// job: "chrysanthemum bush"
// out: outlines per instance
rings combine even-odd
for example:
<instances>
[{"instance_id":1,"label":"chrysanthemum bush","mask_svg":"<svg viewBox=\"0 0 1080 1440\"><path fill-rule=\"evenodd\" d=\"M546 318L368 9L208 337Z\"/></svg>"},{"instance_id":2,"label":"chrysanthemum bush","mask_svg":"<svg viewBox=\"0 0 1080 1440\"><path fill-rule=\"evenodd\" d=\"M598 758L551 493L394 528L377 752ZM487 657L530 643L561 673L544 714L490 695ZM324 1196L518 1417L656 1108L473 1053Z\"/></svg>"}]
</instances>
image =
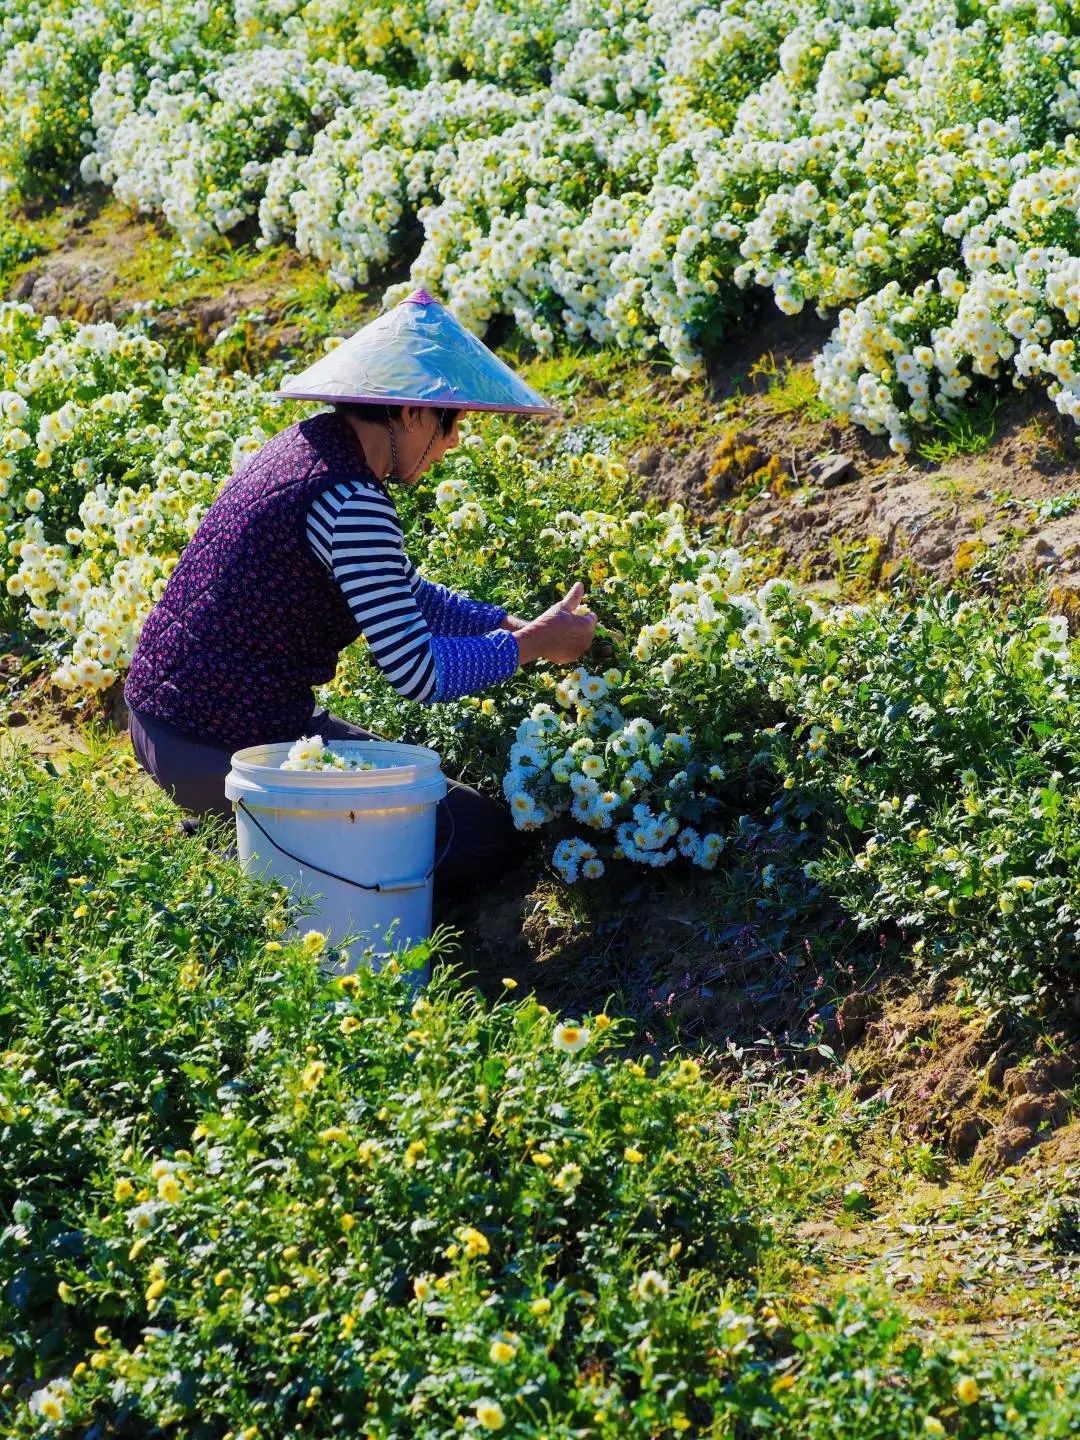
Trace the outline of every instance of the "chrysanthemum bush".
<instances>
[{"instance_id":1,"label":"chrysanthemum bush","mask_svg":"<svg viewBox=\"0 0 1080 1440\"><path fill-rule=\"evenodd\" d=\"M122 762L83 761L58 777L24 756L6 763L0 788L0 971L5 999L0 1025L0 1413L13 1438L168 1430L179 1436L285 1434L443 1437L448 1433L607 1437L726 1433L747 1426L784 1437L919 1435L989 1436L1022 1421L1029 1435L1062 1435L1078 1398L1076 1375L1018 1352L1007 1360L918 1341L890 1307L850 1297L834 1307L785 1304L785 1323L754 1294L764 1221L740 1200L725 1099L689 1058L644 1065L625 1052L625 1024L601 1014L558 1018L530 999L487 1004L444 970L419 997L407 982L407 968L339 974L343 957L290 912L280 893L255 884L199 837L182 837L164 797L125 789Z\"/></svg>"},{"instance_id":2,"label":"chrysanthemum bush","mask_svg":"<svg viewBox=\"0 0 1080 1440\"><path fill-rule=\"evenodd\" d=\"M94 97L96 148L82 163L83 179L108 183L119 198L137 211L160 212L190 249L228 232L256 212L274 157L309 146L314 133L343 105L370 88L366 75L312 54L309 44L288 45L266 45L226 55L210 70L177 86L174 74L156 78L141 100L135 87L138 68L131 62L102 78Z\"/></svg>"},{"instance_id":3,"label":"chrysanthemum bush","mask_svg":"<svg viewBox=\"0 0 1080 1440\"><path fill-rule=\"evenodd\" d=\"M799 723L780 744L779 769L787 769L782 810L812 802L852 828L846 841L809 869L849 907L863 929L890 922L914 940L914 956L933 973L961 966L967 991L982 1000L1008 995L1020 1008L1045 1004L1074 984L1080 961L1080 896L1075 869L1080 850L1080 814L1075 795L1080 746L1076 656L1064 617L1041 614L1033 601L1002 609L949 596L933 596L912 611L850 611L833 627L816 628L792 672L773 681L774 688L798 699Z\"/></svg>"},{"instance_id":4,"label":"chrysanthemum bush","mask_svg":"<svg viewBox=\"0 0 1080 1440\"><path fill-rule=\"evenodd\" d=\"M492 136L542 109L542 100L533 96L519 96L486 82L432 81L421 89L390 85L382 75L367 74L363 88L316 136L310 151L295 150L272 161L259 211L262 247L288 234L300 252L324 261L330 281L347 290L390 262L396 247L416 228L420 210L437 203L448 155L469 140Z\"/></svg>"},{"instance_id":5,"label":"chrysanthemum bush","mask_svg":"<svg viewBox=\"0 0 1080 1440\"><path fill-rule=\"evenodd\" d=\"M1009 376L1014 387L1043 386L1062 416L1080 419L1080 374L1074 366L1075 333L1080 314L1077 253L1079 242L1073 198L1080 179L1074 137L1069 136L1059 152L1030 155L1014 167L1018 176L998 206L965 229L961 258L909 290L895 280L842 315L838 330L816 365L824 397L874 430L889 433L898 449L908 447L911 425L955 416L965 395Z\"/></svg>"},{"instance_id":6,"label":"chrysanthemum bush","mask_svg":"<svg viewBox=\"0 0 1080 1440\"><path fill-rule=\"evenodd\" d=\"M129 664L141 625L198 522L228 474L280 426L280 408L263 385L240 371L228 376L210 367L180 371L166 368L164 349L134 325L122 330L109 323L83 326L34 313L33 307L4 302L0 312L0 523L4 539L0 559L4 579L0 611L25 625L29 637L55 659L54 681L68 690L107 689Z\"/></svg>"},{"instance_id":7,"label":"chrysanthemum bush","mask_svg":"<svg viewBox=\"0 0 1080 1440\"><path fill-rule=\"evenodd\" d=\"M7 3L0 10L4 46L0 62L0 87L8 102L0 119L0 193L12 189L25 199L53 198L77 180L80 163L100 131L109 134L114 114L109 100L118 92L135 102L157 78L183 72L189 84L235 41L237 22L247 5L187 4L177 0L133 8L107 0L72 5L65 0L32 0L28 3Z\"/></svg>"},{"instance_id":8,"label":"chrysanthemum bush","mask_svg":"<svg viewBox=\"0 0 1080 1440\"><path fill-rule=\"evenodd\" d=\"M182 837L162 796L125 793L122 763L80 762L56 777L25 756L7 763L0 792L0 854L6 907L0 917L0 1143L0 1415L10 1437L54 1437L166 1428L181 1436L303 1433L441 1437L448 1433L610 1437L724 1433L749 1423L786 1438L936 1433L927 1416L967 1440L1023 1419L1031 1434L1058 1435L1077 1397L1075 1376L1017 1354L1007 1361L918 1344L890 1309L850 1297L832 1310L791 1307L785 1326L754 1295L760 1220L739 1200L723 1097L688 1058L647 1066L625 1053L625 1024L600 1014L557 1018L531 998L488 1005L443 970L419 997L408 984L408 966L340 975L343 957L293 915L279 892L254 883L199 838Z\"/></svg>"},{"instance_id":9,"label":"chrysanthemum bush","mask_svg":"<svg viewBox=\"0 0 1080 1440\"><path fill-rule=\"evenodd\" d=\"M603 512L558 509L563 488L622 474L616 463L597 455L557 457L541 465L492 433L471 436L436 484L401 496L410 550L431 574L527 615L537 612L565 580L584 578L601 621L599 652L568 672L533 667L496 693L430 709L402 705L372 673L362 650L350 652L326 700L385 734L428 740L457 769L484 785L497 773L519 829L547 833L553 868L568 882L597 878L612 861L659 867L689 862L723 875L725 886L749 882L763 904L789 910L833 899L852 913L862 929L888 927L933 975L960 966L971 994L1026 1005L1074 974L1080 954L1080 903L1074 862L1080 838L1074 792L1080 728L1075 699L1077 664L1065 617L1048 615L1039 591L1012 607L931 590L922 602L823 606L735 550L712 546L680 510Z\"/></svg>"},{"instance_id":10,"label":"chrysanthemum bush","mask_svg":"<svg viewBox=\"0 0 1080 1440\"><path fill-rule=\"evenodd\" d=\"M51 174L102 180L134 208L160 213L192 247L258 218L263 245L290 236L343 288L367 281L405 251L413 255L412 279L446 298L463 321L481 332L495 314L509 315L540 349L585 339L668 356L688 374L742 305L741 291L767 290L786 314L813 305L839 322L817 365L822 397L904 450L915 427L948 424L973 385L1043 383L1063 412L1077 417L1080 387L1069 357L1076 327L1075 130L1080 118L1080 38L1066 0L919 0L913 4L827 6L820 0L725 0L713 10L677 0L609 8L599 0L544 6L344 3L125 6L114 2L78 8L43 2L6 7L0 161L9 185L29 196Z\"/></svg>"}]
</instances>

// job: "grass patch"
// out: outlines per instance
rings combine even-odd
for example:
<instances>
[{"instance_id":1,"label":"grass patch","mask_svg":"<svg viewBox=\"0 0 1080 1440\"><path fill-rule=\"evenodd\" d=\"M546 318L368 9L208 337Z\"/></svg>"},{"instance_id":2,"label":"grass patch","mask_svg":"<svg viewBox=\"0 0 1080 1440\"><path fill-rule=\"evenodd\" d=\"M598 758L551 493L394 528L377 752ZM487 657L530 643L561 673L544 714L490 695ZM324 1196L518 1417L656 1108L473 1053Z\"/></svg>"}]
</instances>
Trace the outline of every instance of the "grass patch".
<instances>
[{"instance_id":1,"label":"grass patch","mask_svg":"<svg viewBox=\"0 0 1080 1440\"><path fill-rule=\"evenodd\" d=\"M788 359L779 367L772 351L761 356L751 367L748 376L751 383L764 382L766 387L759 403L772 414L800 414L810 421L821 421L830 417L832 413L829 407L818 398L818 387L811 362L796 364Z\"/></svg>"},{"instance_id":2,"label":"grass patch","mask_svg":"<svg viewBox=\"0 0 1080 1440\"><path fill-rule=\"evenodd\" d=\"M928 424L935 433L929 438L921 437L915 441L915 450L923 459L939 464L945 464L958 457L983 454L989 449L996 435L996 417L1002 398L994 392L983 391L948 418L932 411Z\"/></svg>"}]
</instances>

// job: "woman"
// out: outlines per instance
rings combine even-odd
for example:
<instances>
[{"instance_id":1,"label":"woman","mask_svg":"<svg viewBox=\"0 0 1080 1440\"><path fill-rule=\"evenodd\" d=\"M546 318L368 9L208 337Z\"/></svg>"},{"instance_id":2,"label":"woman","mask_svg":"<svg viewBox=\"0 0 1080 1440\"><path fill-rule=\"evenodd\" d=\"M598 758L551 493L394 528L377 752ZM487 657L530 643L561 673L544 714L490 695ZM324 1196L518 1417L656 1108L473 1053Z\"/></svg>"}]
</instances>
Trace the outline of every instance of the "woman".
<instances>
[{"instance_id":1,"label":"woman","mask_svg":"<svg viewBox=\"0 0 1080 1440\"><path fill-rule=\"evenodd\" d=\"M228 814L223 785L236 749L318 734L325 740L371 738L371 733L314 708L313 687L332 680L340 652L363 633L385 678L404 697L426 703L444 702L498 684L535 659L573 664L591 644L597 618L578 611L584 588L575 583L563 600L530 622L422 579L405 556L400 523L385 480L411 485L458 442L458 416L469 409L515 413L554 413L546 403L424 291L418 291L281 388L279 396L327 401L335 406L276 434L234 474L206 513L144 625L125 686L133 748L143 768L191 814ZM453 781L437 817L436 853L450 845L436 872L437 888L458 890L506 865L515 834L503 805Z\"/></svg>"}]
</instances>

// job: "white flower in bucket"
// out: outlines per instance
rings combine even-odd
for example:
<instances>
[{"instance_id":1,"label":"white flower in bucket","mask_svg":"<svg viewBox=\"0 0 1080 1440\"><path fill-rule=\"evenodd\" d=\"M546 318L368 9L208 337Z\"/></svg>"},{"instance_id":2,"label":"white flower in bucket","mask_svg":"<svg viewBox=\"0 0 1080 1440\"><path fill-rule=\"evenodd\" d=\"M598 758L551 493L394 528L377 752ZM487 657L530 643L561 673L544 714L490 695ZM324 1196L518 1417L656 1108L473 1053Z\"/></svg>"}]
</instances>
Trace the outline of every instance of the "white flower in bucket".
<instances>
[{"instance_id":1,"label":"white flower in bucket","mask_svg":"<svg viewBox=\"0 0 1080 1440\"><path fill-rule=\"evenodd\" d=\"M374 762L345 756L332 750L323 741L321 736L302 737L293 744L286 759L279 768L283 770L326 771L369 771L378 768Z\"/></svg>"}]
</instances>

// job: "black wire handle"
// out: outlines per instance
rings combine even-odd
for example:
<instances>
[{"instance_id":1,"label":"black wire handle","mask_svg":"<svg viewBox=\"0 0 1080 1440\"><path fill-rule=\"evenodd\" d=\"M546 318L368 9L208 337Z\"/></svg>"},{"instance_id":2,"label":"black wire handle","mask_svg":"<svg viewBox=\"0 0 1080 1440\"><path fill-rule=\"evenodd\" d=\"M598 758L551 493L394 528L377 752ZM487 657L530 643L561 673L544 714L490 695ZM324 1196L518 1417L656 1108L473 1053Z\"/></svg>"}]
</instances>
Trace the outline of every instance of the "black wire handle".
<instances>
[{"instance_id":1,"label":"black wire handle","mask_svg":"<svg viewBox=\"0 0 1080 1440\"><path fill-rule=\"evenodd\" d=\"M327 870L313 862L305 860L286 849L273 839L246 804L242 796L235 803L247 816L274 849L300 865L344 884L367 891L382 893L384 888L379 882L369 885ZM456 826L452 809L447 805L446 812L450 827L450 834L441 854L436 858L423 881L431 879L437 867L447 857L455 836ZM402 887L397 884L385 888L395 890Z\"/></svg>"}]
</instances>

